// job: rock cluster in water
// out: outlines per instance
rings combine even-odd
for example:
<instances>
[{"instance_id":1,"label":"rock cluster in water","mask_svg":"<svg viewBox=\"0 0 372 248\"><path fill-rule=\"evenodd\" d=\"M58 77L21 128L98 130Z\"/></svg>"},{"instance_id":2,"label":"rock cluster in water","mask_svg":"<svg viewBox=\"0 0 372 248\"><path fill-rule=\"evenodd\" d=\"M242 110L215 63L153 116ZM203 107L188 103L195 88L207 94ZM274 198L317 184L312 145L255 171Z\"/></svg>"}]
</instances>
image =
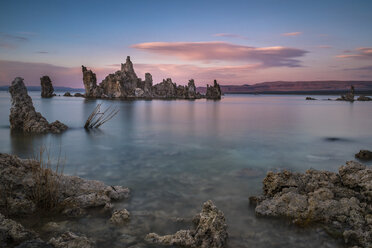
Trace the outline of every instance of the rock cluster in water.
<instances>
[{"instance_id":1,"label":"rock cluster in water","mask_svg":"<svg viewBox=\"0 0 372 248\"><path fill-rule=\"evenodd\" d=\"M269 172L263 182L263 195L258 197L251 197L250 200L257 205L255 209L256 214L260 216L279 216L292 218L294 222L303 225L313 222L318 222L325 223L333 233L338 233L343 236L345 242L349 245L363 247L372 247L372 168L367 167L357 162L349 161L345 166L341 166L338 173L323 171L309 170L304 174L285 171L277 173Z\"/></svg>"},{"instance_id":2,"label":"rock cluster in water","mask_svg":"<svg viewBox=\"0 0 372 248\"><path fill-rule=\"evenodd\" d=\"M217 207L210 201L208 201L203 204L202 212L194 217L193 221L195 226L195 228L191 230L181 230L171 235L160 236L155 233L151 233L146 236L146 240L151 243L166 245L175 245L183 247L198 248L222 248L227 246L228 233L227 232L227 226L225 222L225 218L223 212L217 209Z\"/></svg>"},{"instance_id":3,"label":"rock cluster in water","mask_svg":"<svg viewBox=\"0 0 372 248\"><path fill-rule=\"evenodd\" d=\"M23 78L17 77L12 83L9 89L11 96L12 105L10 111L10 115L9 117L11 130L19 130L24 132L35 133L47 133L45 132L59 133L67 129L68 127L62 123L58 121L58 120L50 124L40 113L35 111L32 100L28 93L23 81Z\"/></svg>"},{"instance_id":4,"label":"rock cluster in water","mask_svg":"<svg viewBox=\"0 0 372 248\"><path fill-rule=\"evenodd\" d=\"M133 64L128 56L125 63L121 65L121 69L105 77L105 78L98 86L97 83L96 74L86 68L87 67L82 66L83 80L86 93L85 92L85 97L90 98L111 98L134 99L199 99L205 97L196 91L194 80L191 79L186 86L178 85L169 78L154 86L152 76L150 73L146 73L144 82L141 78L138 78L133 68ZM221 99L221 91L216 81L214 85L211 89L210 93L205 96L206 98L217 99Z\"/></svg>"},{"instance_id":5,"label":"rock cluster in water","mask_svg":"<svg viewBox=\"0 0 372 248\"><path fill-rule=\"evenodd\" d=\"M57 94L54 94L54 90L51 79L50 80L49 76L44 76L40 78L41 86L41 97L48 98L55 96Z\"/></svg>"},{"instance_id":6,"label":"rock cluster in water","mask_svg":"<svg viewBox=\"0 0 372 248\"><path fill-rule=\"evenodd\" d=\"M212 99L216 100L221 99L221 97L222 93L219 85L215 79L214 82L213 86L211 86L207 85L206 96L207 99Z\"/></svg>"},{"instance_id":7,"label":"rock cluster in water","mask_svg":"<svg viewBox=\"0 0 372 248\"><path fill-rule=\"evenodd\" d=\"M354 92L354 88L353 84L350 88L350 92L346 93L345 95L341 95L341 97L335 100L341 101L345 101L354 102L354 96L355 90Z\"/></svg>"},{"instance_id":8,"label":"rock cluster in water","mask_svg":"<svg viewBox=\"0 0 372 248\"><path fill-rule=\"evenodd\" d=\"M91 180L86 180L79 177L62 175L49 171L48 180L53 183L50 188L40 183L40 177L45 169L40 168L40 162L35 160L24 160L12 155L0 153L0 191L5 192L9 192L8 196L0 198L0 210L6 211L10 216L15 215L25 215L32 214L38 209L40 197L35 197L35 189L41 194L48 193L53 193L51 200L58 204L54 207L67 216L77 216L84 215L87 209L94 207L104 207L110 204L114 200L119 200L129 198L129 189L121 186L108 186L99 181Z\"/></svg>"},{"instance_id":9,"label":"rock cluster in water","mask_svg":"<svg viewBox=\"0 0 372 248\"><path fill-rule=\"evenodd\" d=\"M356 155L355 153L355 158L357 158L363 160L372 160L372 151L366 150L360 150Z\"/></svg>"}]
</instances>

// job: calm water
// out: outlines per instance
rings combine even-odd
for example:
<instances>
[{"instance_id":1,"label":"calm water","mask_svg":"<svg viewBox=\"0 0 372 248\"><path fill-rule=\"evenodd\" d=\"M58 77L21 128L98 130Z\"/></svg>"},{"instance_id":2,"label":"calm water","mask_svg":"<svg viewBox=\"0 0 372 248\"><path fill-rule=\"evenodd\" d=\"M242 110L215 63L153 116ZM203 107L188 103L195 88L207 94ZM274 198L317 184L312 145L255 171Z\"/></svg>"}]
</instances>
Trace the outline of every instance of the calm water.
<instances>
[{"instance_id":1,"label":"calm water","mask_svg":"<svg viewBox=\"0 0 372 248\"><path fill-rule=\"evenodd\" d=\"M118 208L126 207L132 215L129 225L118 229L108 225L105 218L92 217L62 223L72 230L78 231L95 238L100 246L123 247L150 247L143 242L144 234L151 232L166 234L173 233L181 228L189 228L189 222L176 222L174 218L190 218L200 211L202 203L210 198L225 214L229 227L230 247L342 247L340 241L329 237L319 227L299 228L286 221L255 217L253 208L249 206L248 197L261 193L262 180L268 170L288 169L302 172L309 168L336 171L345 161L354 159L354 154L361 149L372 149L372 102L364 102L304 101L305 96L277 96L227 95L220 101L199 100L195 101L112 101L88 100L81 98L55 97L51 99L41 99L38 92L30 92L36 108L50 121L60 120L71 128L61 135L50 135L27 136L10 133L8 118L11 98L7 92L0 92L0 152L12 153L27 158L42 145L49 146L56 157L60 148L66 156L65 173L103 181L107 184L129 186L132 190L131 200L114 205ZM106 107L112 104L120 109L120 114L97 130L88 132L81 128L90 112L100 101ZM41 228L44 222L40 221L34 227ZM317 96L319 100L330 96Z\"/></svg>"}]
</instances>

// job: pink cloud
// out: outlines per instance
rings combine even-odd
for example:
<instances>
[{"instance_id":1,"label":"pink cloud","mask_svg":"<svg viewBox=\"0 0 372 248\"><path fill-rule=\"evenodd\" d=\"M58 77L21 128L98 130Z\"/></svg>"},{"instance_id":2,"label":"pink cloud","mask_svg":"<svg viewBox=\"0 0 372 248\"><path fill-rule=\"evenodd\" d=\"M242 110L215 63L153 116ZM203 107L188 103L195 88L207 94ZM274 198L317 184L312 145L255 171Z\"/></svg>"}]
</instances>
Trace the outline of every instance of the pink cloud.
<instances>
[{"instance_id":1,"label":"pink cloud","mask_svg":"<svg viewBox=\"0 0 372 248\"><path fill-rule=\"evenodd\" d=\"M290 32L288 33L283 33L280 35L285 36L297 36L302 34L302 32Z\"/></svg>"},{"instance_id":2,"label":"pink cloud","mask_svg":"<svg viewBox=\"0 0 372 248\"><path fill-rule=\"evenodd\" d=\"M212 42L152 42L135 44L130 47L166 56L173 56L182 60L203 61L254 61L260 63L262 67L276 67L280 66L293 67L300 67L300 61L294 58L303 57L308 51L294 48L282 47L265 47L259 48L241 45L237 45L225 42L214 41Z\"/></svg>"},{"instance_id":3,"label":"pink cloud","mask_svg":"<svg viewBox=\"0 0 372 248\"><path fill-rule=\"evenodd\" d=\"M368 59L366 60L372 59L372 47L360 47L362 48L358 48L353 51L350 51L348 50L344 52L354 53L353 54L349 54L345 55L345 54L338 55L335 57L340 58L349 58L364 59Z\"/></svg>"},{"instance_id":4,"label":"pink cloud","mask_svg":"<svg viewBox=\"0 0 372 248\"><path fill-rule=\"evenodd\" d=\"M218 34L213 34L214 37L219 37L234 38L242 39L246 40L250 39L248 37L236 34L230 33L216 33Z\"/></svg>"}]
</instances>

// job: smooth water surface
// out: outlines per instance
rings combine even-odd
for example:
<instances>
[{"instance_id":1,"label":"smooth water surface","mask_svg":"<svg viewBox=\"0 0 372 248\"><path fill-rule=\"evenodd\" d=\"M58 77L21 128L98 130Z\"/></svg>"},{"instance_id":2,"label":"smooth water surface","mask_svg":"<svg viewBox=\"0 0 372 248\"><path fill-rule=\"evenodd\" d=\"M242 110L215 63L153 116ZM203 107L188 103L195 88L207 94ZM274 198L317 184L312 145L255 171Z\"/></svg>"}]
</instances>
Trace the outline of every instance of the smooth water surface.
<instances>
[{"instance_id":1,"label":"smooth water surface","mask_svg":"<svg viewBox=\"0 0 372 248\"><path fill-rule=\"evenodd\" d=\"M50 147L52 155L58 156L59 148L66 157L64 173L103 181L107 184L128 186L132 189L131 200L115 204L116 208L126 207L132 214L130 224L121 228L111 227L105 218L93 217L67 222L69 228L95 238L102 247L150 247L142 239L148 233L169 234L190 226L189 219L199 212L204 201L211 199L225 214L229 228L229 247L343 247L341 242L330 237L318 227L298 228L287 221L255 217L253 208L249 206L248 197L261 193L262 181L267 171L286 169L302 172L310 168L335 171L348 160L353 160L355 153L362 149L372 149L372 102L305 101L305 96L265 95L225 95L221 101L198 100L194 101L178 100L129 101L89 100L81 98L59 96L49 99L40 99L40 92L30 92L36 109L50 121L59 120L69 126L69 130L62 134L26 135L10 132L8 119L10 104L9 92L0 92L0 152L11 153L27 159L43 145ZM105 108L112 104L120 109L118 115L98 130L86 131L83 127L85 120L96 105L102 102ZM318 99L326 99L330 96L317 96Z\"/></svg>"}]
</instances>

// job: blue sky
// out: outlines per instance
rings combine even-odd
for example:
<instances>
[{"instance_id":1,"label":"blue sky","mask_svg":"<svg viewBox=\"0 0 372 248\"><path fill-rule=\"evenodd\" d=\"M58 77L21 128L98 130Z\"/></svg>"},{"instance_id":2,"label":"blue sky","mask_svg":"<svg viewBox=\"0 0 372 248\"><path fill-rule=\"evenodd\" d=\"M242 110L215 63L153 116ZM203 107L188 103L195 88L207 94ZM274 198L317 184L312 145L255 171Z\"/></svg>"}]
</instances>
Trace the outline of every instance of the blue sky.
<instances>
[{"instance_id":1,"label":"blue sky","mask_svg":"<svg viewBox=\"0 0 372 248\"><path fill-rule=\"evenodd\" d=\"M7 84L15 75L23 76L28 83L37 85L42 74L49 74L57 83L81 87L81 75L79 67L83 64L96 70L99 80L106 74L120 68L116 65L126 60L126 56L130 55L140 78L147 71L153 74L155 81L159 81L164 77L171 77L181 84L187 83L187 78L195 78L198 85L203 85L216 78L225 84L237 84L284 80L327 80L331 79L346 80L372 80L372 28L372 1L283 1L279 0L243 1L54 1L1 1L0 6L0 84Z\"/></svg>"}]
</instances>

